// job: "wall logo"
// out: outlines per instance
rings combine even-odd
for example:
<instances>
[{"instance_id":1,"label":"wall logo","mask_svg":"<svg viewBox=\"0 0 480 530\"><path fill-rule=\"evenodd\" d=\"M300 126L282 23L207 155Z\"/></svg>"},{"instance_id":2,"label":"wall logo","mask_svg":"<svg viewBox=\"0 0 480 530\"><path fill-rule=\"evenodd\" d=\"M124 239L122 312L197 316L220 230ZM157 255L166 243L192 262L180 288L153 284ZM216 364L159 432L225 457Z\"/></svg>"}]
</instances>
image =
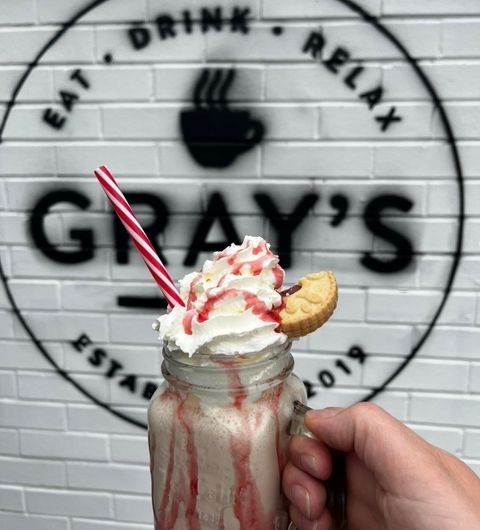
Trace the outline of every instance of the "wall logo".
<instances>
[{"instance_id":1,"label":"wall logo","mask_svg":"<svg viewBox=\"0 0 480 530\"><path fill-rule=\"evenodd\" d=\"M128 422L145 428L145 407L159 380L159 347L149 329L152 321L166 306L91 174L95 167L106 163L119 178L157 251L176 279L199 264L207 254L252 233L265 236L279 255L290 283L309 270L335 269L341 288L339 309L329 326L296 344L297 371L304 379L313 400L344 402L371 399L393 382L426 342L447 301L460 258L464 216L462 171L453 133L437 92L421 67L404 46L381 22L351 0L329 0L319 4L317 18L282 18L281 2L265 4L261 13L256 3L226 2L220 7L165 8L160 0L133 20L103 25L104 20L119 20L111 1L96 0L75 16L43 47L17 83L0 127L3 184L7 199L3 212L13 230L0 249L1 275L11 307L18 318L17 338L30 340L55 369L89 399ZM432 209L430 192L438 180L455 182L457 190L447 213ZM403 99L401 79L409 79L409 97ZM418 296L424 301L421 310L409 311ZM448 219L438 230L433 213ZM30 297L19 295L29 288Z\"/></svg>"},{"instance_id":2,"label":"wall logo","mask_svg":"<svg viewBox=\"0 0 480 530\"><path fill-rule=\"evenodd\" d=\"M263 138L265 131L264 125L259 120L252 118L249 110L241 109L233 109L228 106L227 97L228 91L235 77L235 70L231 69L225 72L221 70L211 71L207 69L202 71L195 85L193 97L193 107L182 111L180 117L182 138L190 154L199 165L208 168L228 168L243 153L248 151L260 142Z\"/></svg>"}]
</instances>

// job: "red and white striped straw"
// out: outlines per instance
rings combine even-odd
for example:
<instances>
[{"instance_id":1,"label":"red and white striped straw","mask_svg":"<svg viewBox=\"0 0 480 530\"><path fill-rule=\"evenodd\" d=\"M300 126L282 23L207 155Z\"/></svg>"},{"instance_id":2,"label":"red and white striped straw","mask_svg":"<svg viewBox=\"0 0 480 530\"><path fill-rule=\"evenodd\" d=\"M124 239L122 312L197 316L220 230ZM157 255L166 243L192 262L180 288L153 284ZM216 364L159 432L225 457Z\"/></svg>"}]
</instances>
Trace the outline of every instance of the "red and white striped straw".
<instances>
[{"instance_id":1,"label":"red and white striped straw","mask_svg":"<svg viewBox=\"0 0 480 530\"><path fill-rule=\"evenodd\" d=\"M118 185L115 179L106 166L99 166L94 173L111 203L113 208L123 224L153 277L161 289L171 308L177 305L185 306L179 294L170 275L161 261L156 252L148 237L139 223L132 209Z\"/></svg>"}]
</instances>

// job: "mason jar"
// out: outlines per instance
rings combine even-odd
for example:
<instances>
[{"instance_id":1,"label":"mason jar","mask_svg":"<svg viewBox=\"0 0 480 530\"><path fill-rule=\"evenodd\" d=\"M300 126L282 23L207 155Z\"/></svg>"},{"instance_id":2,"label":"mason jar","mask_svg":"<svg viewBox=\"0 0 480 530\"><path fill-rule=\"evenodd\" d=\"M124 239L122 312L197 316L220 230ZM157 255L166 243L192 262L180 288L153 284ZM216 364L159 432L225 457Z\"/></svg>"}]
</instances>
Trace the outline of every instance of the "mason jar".
<instances>
[{"instance_id":1,"label":"mason jar","mask_svg":"<svg viewBox=\"0 0 480 530\"><path fill-rule=\"evenodd\" d=\"M286 502L281 491L281 475L287 459L288 429L292 414L294 401L307 402L304 384L292 372L294 363L290 350L291 344L287 343L249 356L204 355L197 353L190 358L187 354L164 346L162 369L164 380L151 399L148 413L150 464L155 530L286 530L289 524Z\"/></svg>"}]
</instances>

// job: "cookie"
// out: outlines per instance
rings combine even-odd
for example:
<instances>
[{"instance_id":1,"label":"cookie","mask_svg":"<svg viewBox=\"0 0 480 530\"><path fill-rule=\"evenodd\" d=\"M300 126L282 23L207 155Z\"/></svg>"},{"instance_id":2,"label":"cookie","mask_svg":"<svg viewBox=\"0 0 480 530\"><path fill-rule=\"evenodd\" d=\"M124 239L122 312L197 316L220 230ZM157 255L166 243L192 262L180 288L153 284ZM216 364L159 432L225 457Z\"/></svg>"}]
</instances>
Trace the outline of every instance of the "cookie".
<instances>
[{"instance_id":1,"label":"cookie","mask_svg":"<svg viewBox=\"0 0 480 530\"><path fill-rule=\"evenodd\" d=\"M337 284L334 274L329 271L323 271L321 272L311 273L301 278L298 282L298 288L294 288L290 290L292 294L287 294L284 298L284 306L279 315L281 327L282 331L291 338L298 338L313 332L325 323L333 313L337 304L338 294Z\"/></svg>"}]
</instances>

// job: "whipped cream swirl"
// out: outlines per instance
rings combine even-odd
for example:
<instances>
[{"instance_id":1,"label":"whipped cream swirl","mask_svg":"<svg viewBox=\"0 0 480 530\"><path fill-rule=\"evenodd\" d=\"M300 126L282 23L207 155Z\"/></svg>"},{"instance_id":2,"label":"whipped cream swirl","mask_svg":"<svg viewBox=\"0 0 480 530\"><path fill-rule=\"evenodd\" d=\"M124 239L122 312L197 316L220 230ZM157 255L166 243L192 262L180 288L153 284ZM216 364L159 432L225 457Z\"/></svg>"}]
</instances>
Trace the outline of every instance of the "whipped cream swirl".
<instances>
[{"instance_id":1,"label":"whipped cream swirl","mask_svg":"<svg viewBox=\"0 0 480 530\"><path fill-rule=\"evenodd\" d=\"M186 275L180 282L180 295L185 303L184 307L177 306L165 314L159 317L154 326L159 332L159 338L164 341L171 347L177 347L190 356L197 352L205 354L246 355L259 352L269 347L284 344L288 338L280 329L278 314L283 304L281 295L278 291L282 286L284 278L284 271L279 264L278 257L270 251L270 246L260 237L246 236L241 245L232 244L224 250L214 254L213 260L207 260L201 271Z\"/></svg>"}]
</instances>

